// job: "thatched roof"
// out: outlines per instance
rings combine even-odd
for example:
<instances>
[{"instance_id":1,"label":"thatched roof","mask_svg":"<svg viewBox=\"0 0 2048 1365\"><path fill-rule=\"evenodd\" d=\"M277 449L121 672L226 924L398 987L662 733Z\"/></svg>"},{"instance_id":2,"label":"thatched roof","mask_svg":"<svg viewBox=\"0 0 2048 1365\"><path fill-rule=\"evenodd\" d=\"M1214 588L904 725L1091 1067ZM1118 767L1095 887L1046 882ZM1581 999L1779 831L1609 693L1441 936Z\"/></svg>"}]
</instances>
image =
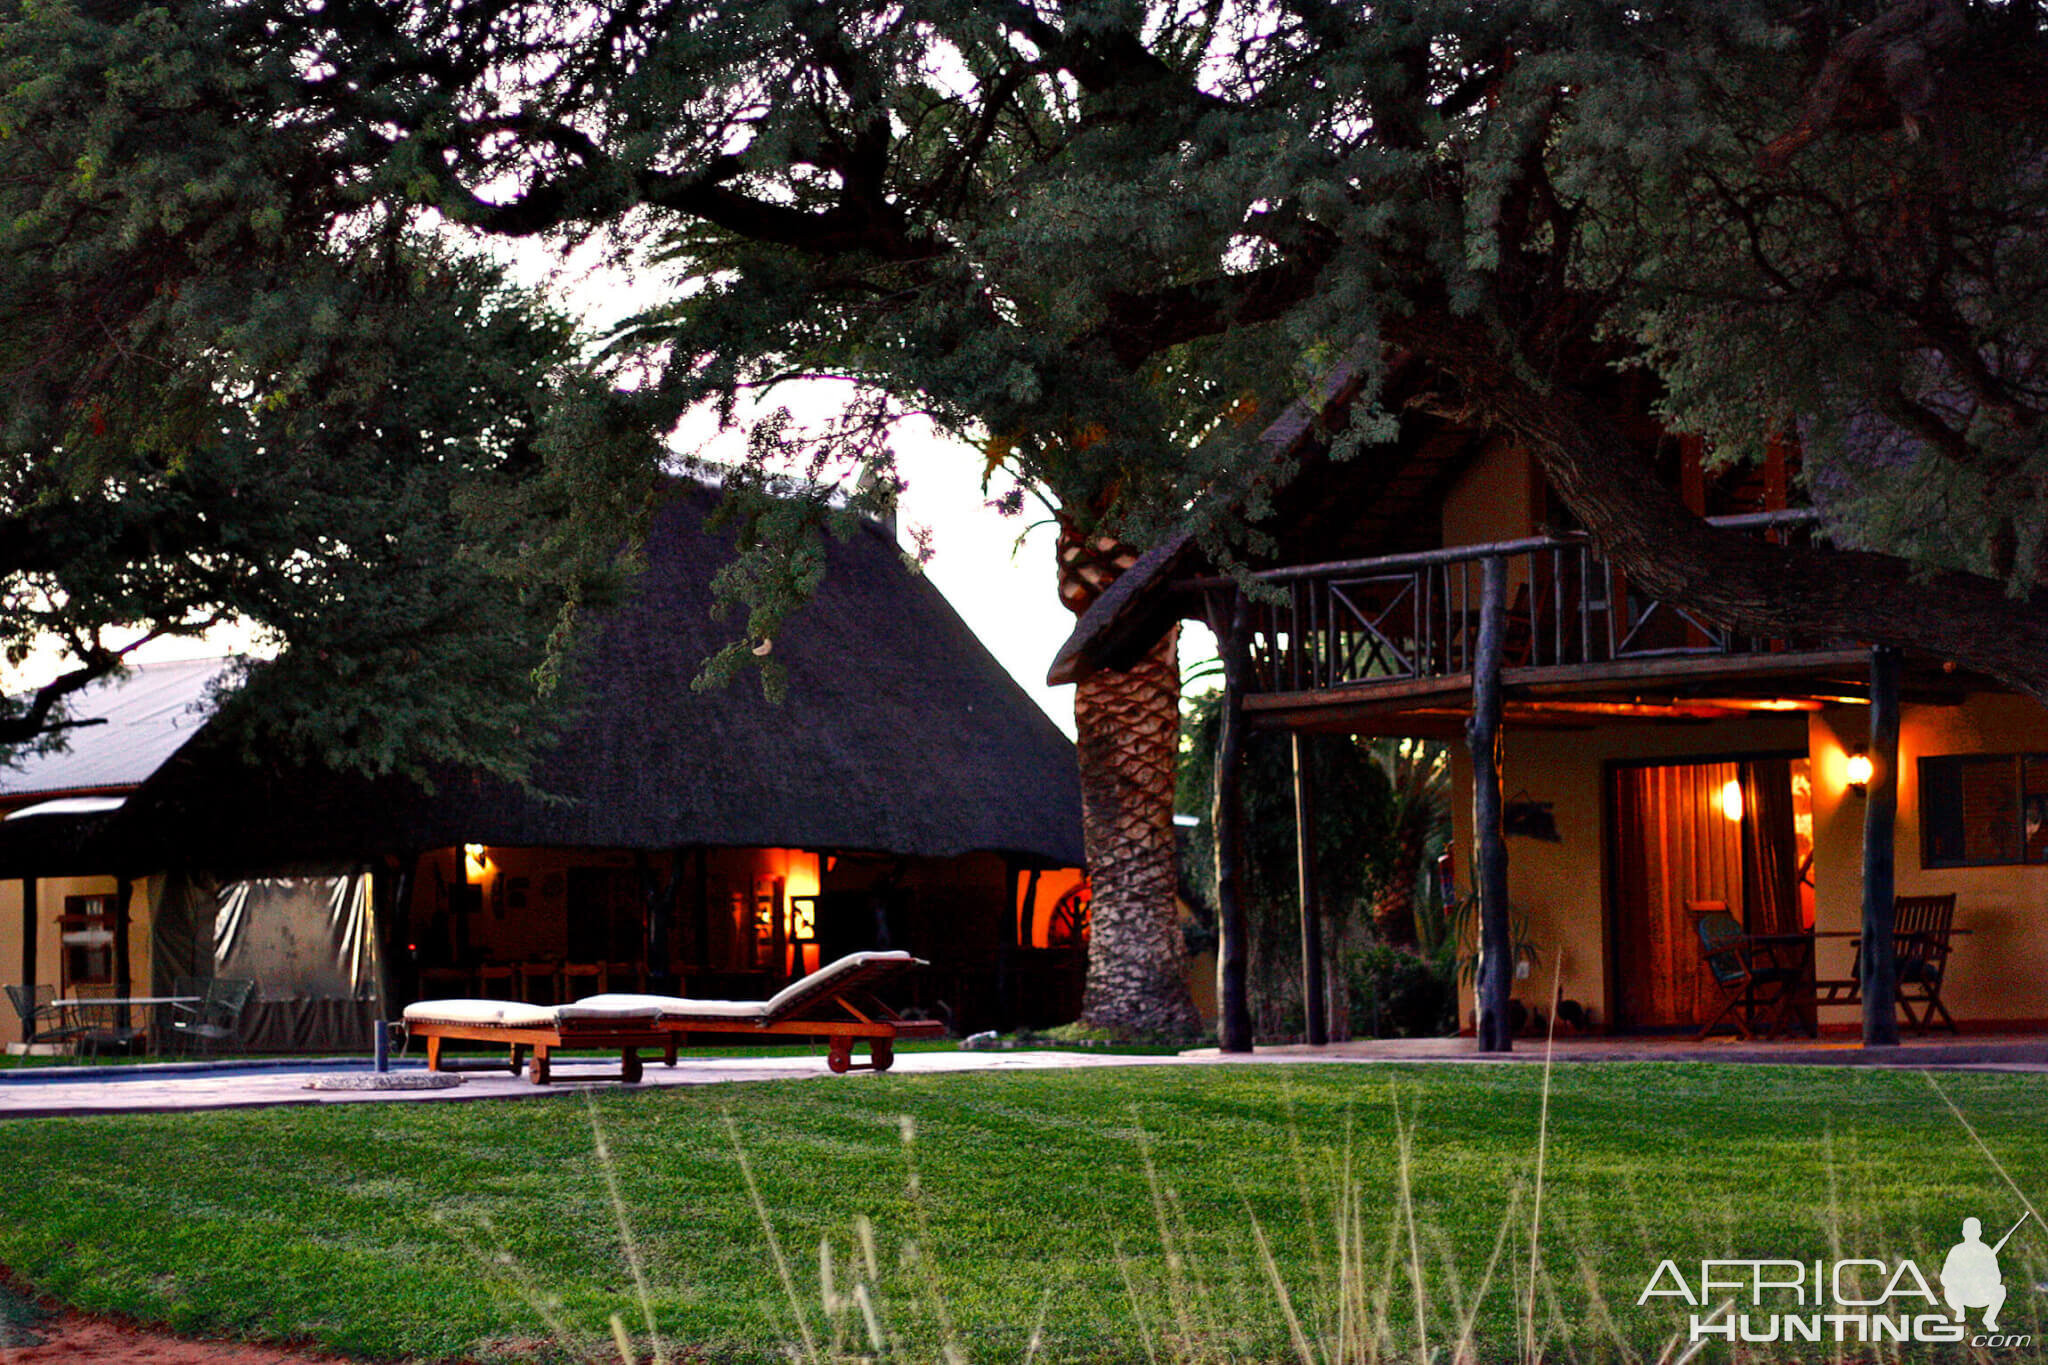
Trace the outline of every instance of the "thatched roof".
<instances>
[{"instance_id":1,"label":"thatched roof","mask_svg":"<svg viewBox=\"0 0 2048 1365\"><path fill-rule=\"evenodd\" d=\"M1082 862L1077 769L1072 745L1002 668L928 581L907 567L891 537L873 525L827 547L827 573L814 601L793 616L773 645L789 682L786 702L772 705L750 677L707 693L690 689L701 662L731 635L732 624L710 618L712 575L733 556L730 538L703 528L716 493L690 485L656 516L635 596L603 622L578 657L583 700L535 777L552 802L478 774L441 773L431 794L396 778L373 783L318 772L254 766L204 736L174 757L131 798L115 825L126 862L184 859L220 866L405 852L459 843L661 850L689 846L777 846L942 857L983 849L1069 866Z\"/></svg>"}]
</instances>

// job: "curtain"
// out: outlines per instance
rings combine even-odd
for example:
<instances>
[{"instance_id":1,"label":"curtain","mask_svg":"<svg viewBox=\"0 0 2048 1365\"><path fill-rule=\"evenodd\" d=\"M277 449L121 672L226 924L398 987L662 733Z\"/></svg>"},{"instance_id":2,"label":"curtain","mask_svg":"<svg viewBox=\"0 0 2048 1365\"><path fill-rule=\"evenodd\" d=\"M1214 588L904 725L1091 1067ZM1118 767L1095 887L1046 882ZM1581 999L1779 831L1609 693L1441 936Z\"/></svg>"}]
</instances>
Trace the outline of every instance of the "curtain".
<instances>
[{"instance_id":1,"label":"curtain","mask_svg":"<svg viewBox=\"0 0 2048 1365\"><path fill-rule=\"evenodd\" d=\"M1750 761L1741 764L1741 779L1746 817L1742 822L1742 846L1744 901L1750 909L1745 926L1754 933L1795 933L1804 932L1798 894L1798 867L1790 760L1779 758Z\"/></svg>"},{"instance_id":2,"label":"curtain","mask_svg":"<svg viewBox=\"0 0 2048 1365\"><path fill-rule=\"evenodd\" d=\"M1618 1022L1633 1027L1683 1027L1703 1022L1702 1007L1715 1001L1717 988L1704 976L1695 922L1704 905L1724 905L1740 919L1743 914L1743 864L1737 824L1726 817L1723 789L1739 775L1734 763L1702 763L1620 768L1614 771L1612 892L1616 911Z\"/></svg>"}]
</instances>

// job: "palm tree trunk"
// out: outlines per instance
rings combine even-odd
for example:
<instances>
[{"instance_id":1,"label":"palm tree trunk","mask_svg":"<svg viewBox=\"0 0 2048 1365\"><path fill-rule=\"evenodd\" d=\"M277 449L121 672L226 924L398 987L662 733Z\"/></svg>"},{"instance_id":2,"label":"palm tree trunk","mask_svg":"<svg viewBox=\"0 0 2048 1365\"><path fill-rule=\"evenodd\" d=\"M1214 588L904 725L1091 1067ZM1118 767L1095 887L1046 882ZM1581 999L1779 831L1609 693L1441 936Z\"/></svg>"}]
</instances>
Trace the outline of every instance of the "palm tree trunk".
<instances>
[{"instance_id":1,"label":"palm tree trunk","mask_svg":"<svg viewBox=\"0 0 2048 1365\"><path fill-rule=\"evenodd\" d=\"M1382 941L1396 946L1413 947L1417 941L1415 918L1415 892L1424 850L1422 842L1427 832L1408 828L1404 820L1398 832L1393 862L1375 897L1372 915Z\"/></svg>"},{"instance_id":2,"label":"palm tree trunk","mask_svg":"<svg viewBox=\"0 0 2048 1365\"><path fill-rule=\"evenodd\" d=\"M1085 844L1092 886L1090 946L1081 1022L1122 1035L1193 1036L1200 1028L1189 985L1176 896L1179 878L1173 814L1179 719L1178 631L1174 630L1128 673L1099 672L1078 684L1075 705Z\"/></svg>"}]
</instances>

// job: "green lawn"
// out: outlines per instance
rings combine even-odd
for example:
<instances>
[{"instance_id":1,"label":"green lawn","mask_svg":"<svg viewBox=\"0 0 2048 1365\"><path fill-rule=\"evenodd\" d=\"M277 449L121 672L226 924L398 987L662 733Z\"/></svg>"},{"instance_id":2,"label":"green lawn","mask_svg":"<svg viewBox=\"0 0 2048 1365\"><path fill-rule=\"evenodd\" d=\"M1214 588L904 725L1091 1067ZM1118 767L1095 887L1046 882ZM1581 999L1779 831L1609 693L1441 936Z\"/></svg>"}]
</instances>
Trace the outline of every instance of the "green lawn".
<instances>
[{"instance_id":1,"label":"green lawn","mask_svg":"<svg viewBox=\"0 0 2048 1365\"><path fill-rule=\"evenodd\" d=\"M9 1123L1 1127L0 1266L64 1300L192 1330L302 1339L371 1358L614 1359L611 1314L646 1343L646 1311L670 1352L782 1359L786 1350L870 1354L862 1298L902 1358L1022 1361L1037 1330L1037 1359L1292 1358L1274 1271L1314 1346L1409 1358L1418 1351L1409 1208L1431 1346L1440 1353L1472 1320L1482 1361L1511 1358L1528 1296L1543 1071L1537 1066L1153 1068L943 1076L862 1076L495 1103L389 1104ZM1609 1064L1558 1069L1550 1104L1536 1287L1536 1328L1551 1360L1656 1357L1686 1311L1635 1300L1659 1261L1722 1257L1915 1259L1932 1280L1963 1216L1979 1215L1994 1238L2048 1191L2048 1076L1942 1075L1938 1081L2018 1187L2015 1193L1923 1075L1865 1070ZM2007 1331L2047 1331L2048 1238L2032 1223L2005 1250ZM787 1294L728 1129L729 1118L789 1267ZM614 1177L649 1298L643 1311L608 1181ZM1400 1129L1409 1134L1411 1204L1402 1197ZM821 1288L820 1242L831 1245L832 1287Z\"/></svg>"}]
</instances>

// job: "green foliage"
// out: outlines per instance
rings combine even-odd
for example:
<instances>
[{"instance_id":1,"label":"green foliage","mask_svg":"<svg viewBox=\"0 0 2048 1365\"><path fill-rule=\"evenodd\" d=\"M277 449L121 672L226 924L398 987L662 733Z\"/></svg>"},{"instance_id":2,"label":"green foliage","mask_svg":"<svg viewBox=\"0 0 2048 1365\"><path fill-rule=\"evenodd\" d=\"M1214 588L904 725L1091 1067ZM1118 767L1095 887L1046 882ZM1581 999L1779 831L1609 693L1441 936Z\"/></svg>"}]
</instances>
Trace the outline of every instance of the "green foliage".
<instances>
[{"instance_id":1,"label":"green foliage","mask_svg":"<svg viewBox=\"0 0 2048 1365\"><path fill-rule=\"evenodd\" d=\"M278 760L318 759L375 774L459 762L517 777L549 730L544 667L566 647L565 622L608 593L654 466L646 439L578 429L554 413L582 362L582 346L566 319L483 260L308 178L332 132L256 112L294 81L288 52L255 53L228 40L245 18L206 6L80 10L59 4L0 13L0 577L0 642L16 662L36 643L60 643L73 683L118 667L120 633L191 634L236 621L282 652L250 670L224 721ZM0 704L0 742L35 738L34 697Z\"/></svg>"},{"instance_id":2,"label":"green foliage","mask_svg":"<svg viewBox=\"0 0 2048 1365\"><path fill-rule=\"evenodd\" d=\"M329 274L390 276L395 241L428 222L506 238L603 239L646 301L549 405L556 457L646 461L689 407L710 400L730 418L789 380L829 374L863 394L864 415L820 434L765 433L732 503L746 560L723 580L736 636L708 676L748 667L815 581L818 544L847 506L881 507L895 489L886 425L911 410L982 446L992 481L1028 483L1075 521L1143 544L1186 524L1222 562L1271 548L1256 525L1297 468L1249 439L1343 355L1362 359L1362 390L1334 444L1341 459L1388 435L1403 404L1506 429L1535 449L1562 495L1637 573L1707 549L1625 534L1661 508L1582 436L1640 428L1649 407L1738 460L1771 434L1797 433L1830 535L1924 569L1963 567L2022 591L2036 581L2048 519L2038 358L2048 344L2048 160L2033 96L2048 48L2038 8L1750 0L1659 7L1551 0L1343 7L921 3L508 0L483 11L386 0L135 3L0 8L0 375L8 376L7 449L55 470L26 505L143 467L175 468L212 437L224 399L308 411L341 386L353 304ZM1870 621L1853 584L1803 573L1801 629ZM80 591L170 601L203 615L211 594L127 580ZM1706 592L1715 564L1672 567L1680 596ZM1982 598L1948 593L1925 606L1981 621ZM795 505L759 496L777 475L796 479ZM1946 634L1968 655L2012 633ZM1397 360L1428 379L1383 393Z\"/></svg>"},{"instance_id":3,"label":"green foliage","mask_svg":"<svg viewBox=\"0 0 2048 1365\"><path fill-rule=\"evenodd\" d=\"M1448 943L1455 948L1456 974L1459 984L1476 990L1481 967L1480 901L1474 892L1458 899L1448 910ZM1541 962L1541 949L1531 932L1531 921L1528 913L1510 906L1508 938L1510 961L1518 971L1525 966L1533 971Z\"/></svg>"},{"instance_id":4,"label":"green foliage","mask_svg":"<svg viewBox=\"0 0 2048 1365\"><path fill-rule=\"evenodd\" d=\"M1302 737L1315 786L1315 861L1327 949L1347 979L1356 969L1344 960L1375 936L1372 911L1394 878L1415 877L1425 849L1441 847L1449 832L1442 790L1448 781L1441 751L1430 745L1427 761L1404 765L1380 743L1322 735ZM1243 903L1250 932L1252 986L1267 1033L1300 1030L1299 885L1292 746L1288 735L1253 730L1246 738L1240 791L1244 809ZM1197 815L1202 823L1182 833L1182 880L1204 906L1215 905L1216 885L1213 821L1214 747L1223 694L1213 691L1193 697L1184 706L1176 808ZM1413 904L1416 923L1427 933L1442 914L1426 896Z\"/></svg>"},{"instance_id":5,"label":"green foliage","mask_svg":"<svg viewBox=\"0 0 2048 1365\"><path fill-rule=\"evenodd\" d=\"M1365 917L1371 898L1394 858L1397 811L1386 773L1362 744L1346 736L1303 736L1316 787L1315 851L1325 914L1338 927ZM1244 896L1255 923L1272 924L1283 938L1288 924L1298 926L1297 838L1294 804L1292 745L1288 735L1256 731L1247 735L1241 789L1245 819ZM1183 878L1205 904L1215 903L1215 867L1212 817L1215 741L1223 694L1214 691L1197 695L1184 705L1175 808L1198 816L1202 823L1185 832Z\"/></svg>"},{"instance_id":6,"label":"green foliage","mask_svg":"<svg viewBox=\"0 0 2048 1365\"><path fill-rule=\"evenodd\" d=\"M1346 965L1347 1000L1353 1037L1431 1037L1455 1033L1458 998L1453 964L1446 953L1430 955L1382 944L1373 944L1356 953Z\"/></svg>"}]
</instances>

